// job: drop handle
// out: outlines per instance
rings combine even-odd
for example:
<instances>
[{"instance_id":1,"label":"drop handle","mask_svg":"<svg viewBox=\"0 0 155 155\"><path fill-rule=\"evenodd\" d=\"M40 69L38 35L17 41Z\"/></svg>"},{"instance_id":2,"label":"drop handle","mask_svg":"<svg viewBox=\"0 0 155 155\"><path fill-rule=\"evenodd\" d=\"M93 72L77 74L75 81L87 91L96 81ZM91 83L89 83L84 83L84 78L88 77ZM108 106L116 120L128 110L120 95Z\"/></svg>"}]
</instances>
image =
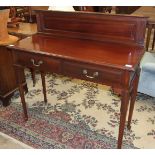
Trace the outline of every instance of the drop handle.
<instances>
[{"instance_id":1,"label":"drop handle","mask_svg":"<svg viewBox=\"0 0 155 155\"><path fill-rule=\"evenodd\" d=\"M38 63L39 64L36 64L34 59L31 59L31 61L33 65L33 66L38 67L42 64L43 64L43 61L40 60Z\"/></svg>"},{"instance_id":2,"label":"drop handle","mask_svg":"<svg viewBox=\"0 0 155 155\"><path fill-rule=\"evenodd\" d=\"M84 68L83 73L87 78L94 79L96 77L98 77L99 73L98 72L94 72L93 75L94 76L90 76L86 74L89 72L85 69Z\"/></svg>"}]
</instances>

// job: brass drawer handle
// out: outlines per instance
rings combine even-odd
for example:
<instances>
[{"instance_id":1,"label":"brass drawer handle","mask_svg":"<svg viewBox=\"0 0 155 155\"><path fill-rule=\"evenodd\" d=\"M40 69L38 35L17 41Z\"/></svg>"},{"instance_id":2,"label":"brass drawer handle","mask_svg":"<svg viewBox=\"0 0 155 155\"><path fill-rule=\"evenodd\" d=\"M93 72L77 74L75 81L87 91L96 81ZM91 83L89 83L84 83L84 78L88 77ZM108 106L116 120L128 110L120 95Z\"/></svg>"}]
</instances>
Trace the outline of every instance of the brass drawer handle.
<instances>
[{"instance_id":1,"label":"brass drawer handle","mask_svg":"<svg viewBox=\"0 0 155 155\"><path fill-rule=\"evenodd\" d=\"M33 59L31 59L31 61L35 67L39 67L42 63L43 65L43 61L40 60L37 65L36 63L35 65L35 60Z\"/></svg>"},{"instance_id":2,"label":"brass drawer handle","mask_svg":"<svg viewBox=\"0 0 155 155\"><path fill-rule=\"evenodd\" d=\"M90 76L86 74L88 73L86 69L84 69L83 72L84 75L88 78L92 79L96 77L98 77L99 73L98 72L94 72L93 75L94 76Z\"/></svg>"}]
</instances>

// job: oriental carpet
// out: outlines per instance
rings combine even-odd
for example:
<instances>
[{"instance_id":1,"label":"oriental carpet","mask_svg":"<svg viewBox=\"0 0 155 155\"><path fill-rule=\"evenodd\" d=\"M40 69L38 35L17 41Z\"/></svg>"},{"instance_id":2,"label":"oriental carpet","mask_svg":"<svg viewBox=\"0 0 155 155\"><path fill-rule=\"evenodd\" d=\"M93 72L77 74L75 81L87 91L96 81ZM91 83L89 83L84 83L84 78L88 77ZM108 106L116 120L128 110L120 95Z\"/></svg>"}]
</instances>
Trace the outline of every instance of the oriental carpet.
<instances>
[{"instance_id":1,"label":"oriental carpet","mask_svg":"<svg viewBox=\"0 0 155 155\"><path fill-rule=\"evenodd\" d=\"M119 122L120 98L113 93L109 87L94 83L62 76L55 74L47 74L46 76L47 94L48 102L44 104L40 74L36 73L36 85L34 88L33 86L30 73L26 70L26 76L29 92L25 95L28 108L29 121L24 122L21 103L18 91L12 97L10 106L6 107L0 107L0 132L4 133L34 148L46 149L47 148L74 148L78 149L91 148L96 149L100 148L105 149L115 149L117 146L117 142ZM138 94L133 115L132 126L130 131L125 129L123 144L123 148L155 148L155 98L150 97L143 94Z\"/></svg>"}]
</instances>

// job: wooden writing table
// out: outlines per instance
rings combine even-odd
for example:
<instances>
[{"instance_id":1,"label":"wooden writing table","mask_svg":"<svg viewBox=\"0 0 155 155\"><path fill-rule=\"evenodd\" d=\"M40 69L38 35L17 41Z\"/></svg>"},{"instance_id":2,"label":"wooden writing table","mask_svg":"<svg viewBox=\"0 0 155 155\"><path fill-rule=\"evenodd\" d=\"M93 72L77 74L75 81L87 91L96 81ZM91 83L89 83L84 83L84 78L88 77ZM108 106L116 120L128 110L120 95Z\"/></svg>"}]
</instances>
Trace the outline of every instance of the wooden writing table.
<instances>
[{"instance_id":1,"label":"wooden writing table","mask_svg":"<svg viewBox=\"0 0 155 155\"><path fill-rule=\"evenodd\" d=\"M97 13L66 12L48 11L37 11L37 15L38 33L20 41L15 45L7 47L12 50L17 79L19 84L19 89L24 112L25 119L28 119L26 104L24 96L23 88L21 84L21 74L25 67L36 69L41 71L44 96L45 103L47 101L46 94L45 78L44 74L47 72L53 72L72 77L104 84L112 86L121 90L121 95L120 122L118 140L118 148L121 148L129 101L131 99L128 120L128 128L129 130L136 97L139 74L140 70L139 65L141 59L144 53L144 46L143 48L146 22L146 18L114 15L105 15Z\"/></svg>"},{"instance_id":2,"label":"wooden writing table","mask_svg":"<svg viewBox=\"0 0 155 155\"><path fill-rule=\"evenodd\" d=\"M148 21L147 26L148 29L146 41L146 50L148 51L150 40L152 29L155 29L155 6L142 6L133 13L132 14L132 15L137 16L144 16L148 17ZM153 51L153 46L155 45L152 45L152 49Z\"/></svg>"}]
</instances>

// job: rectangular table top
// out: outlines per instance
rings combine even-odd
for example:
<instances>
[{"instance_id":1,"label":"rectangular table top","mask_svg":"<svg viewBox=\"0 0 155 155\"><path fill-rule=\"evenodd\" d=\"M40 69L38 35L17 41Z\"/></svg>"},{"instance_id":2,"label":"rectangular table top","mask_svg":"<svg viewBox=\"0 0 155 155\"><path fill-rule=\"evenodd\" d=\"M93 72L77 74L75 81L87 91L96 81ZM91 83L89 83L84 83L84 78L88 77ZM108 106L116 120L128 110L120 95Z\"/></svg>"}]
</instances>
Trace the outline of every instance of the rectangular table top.
<instances>
[{"instance_id":1,"label":"rectangular table top","mask_svg":"<svg viewBox=\"0 0 155 155\"><path fill-rule=\"evenodd\" d=\"M36 34L24 39L19 41L15 46L14 46L10 48L18 49L30 52L43 54L60 58L72 60L89 63L98 64L96 65L111 66L117 68L130 70L134 70L137 65L142 57L144 53L144 51L143 47L139 46L112 42L97 41L84 39L72 38L50 35L40 34Z\"/></svg>"}]
</instances>

